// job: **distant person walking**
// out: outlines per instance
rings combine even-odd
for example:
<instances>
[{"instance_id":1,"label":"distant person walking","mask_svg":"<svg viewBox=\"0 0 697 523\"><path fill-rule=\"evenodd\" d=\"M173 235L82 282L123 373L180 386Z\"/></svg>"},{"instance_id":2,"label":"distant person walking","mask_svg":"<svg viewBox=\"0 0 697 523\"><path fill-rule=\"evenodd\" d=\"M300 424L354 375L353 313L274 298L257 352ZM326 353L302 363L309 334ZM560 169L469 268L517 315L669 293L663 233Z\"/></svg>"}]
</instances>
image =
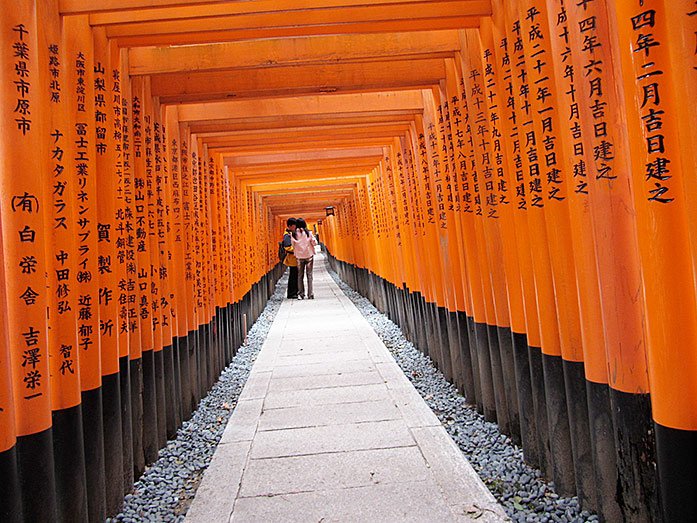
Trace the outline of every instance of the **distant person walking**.
<instances>
[{"instance_id":1,"label":"distant person walking","mask_svg":"<svg viewBox=\"0 0 697 523\"><path fill-rule=\"evenodd\" d=\"M297 227L295 231L291 236L291 240L298 263L298 299L304 299L305 295L304 274L307 274L307 299L314 299L313 286L313 259L317 242L312 232L307 229L307 225L304 219L298 218L296 223Z\"/></svg>"},{"instance_id":2,"label":"distant person walking","mask_svg":"<svg viewBox=\"0 0 697 523\"><path fill-rule=\"evenodd\" d=\"M286 255L283 261L284 265L289 266L289 276L287 292L287 298L294 299L298 297L298 263L292 242L297 225L297 221L294 217L287 220L287 227L283 239L283 246L286 252Z\"/></svg>"}]
</instances>

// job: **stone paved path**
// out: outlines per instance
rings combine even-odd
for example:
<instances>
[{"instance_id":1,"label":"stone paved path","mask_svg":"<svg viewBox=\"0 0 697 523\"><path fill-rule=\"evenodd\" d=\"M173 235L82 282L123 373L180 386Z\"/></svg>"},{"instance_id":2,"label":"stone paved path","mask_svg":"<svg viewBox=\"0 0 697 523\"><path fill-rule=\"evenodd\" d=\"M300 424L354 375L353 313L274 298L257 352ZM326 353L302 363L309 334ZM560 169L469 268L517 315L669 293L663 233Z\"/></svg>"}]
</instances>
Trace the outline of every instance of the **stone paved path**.
<instances>
[{"instance_id":1,"label":"stone paved path","mask_svg":"<svg viewBox=\"0 0 697 523\"><path fill-rule=\"evenodd\" d=\"M466 521L489 522L506 520L505 514L393 359L374 331L326 272L324 258L318 254L315 264L315 300L286 300L281 307L186 518L193 523L262 521L266 522L385 521Z\"/></svg>"}]
</instances>

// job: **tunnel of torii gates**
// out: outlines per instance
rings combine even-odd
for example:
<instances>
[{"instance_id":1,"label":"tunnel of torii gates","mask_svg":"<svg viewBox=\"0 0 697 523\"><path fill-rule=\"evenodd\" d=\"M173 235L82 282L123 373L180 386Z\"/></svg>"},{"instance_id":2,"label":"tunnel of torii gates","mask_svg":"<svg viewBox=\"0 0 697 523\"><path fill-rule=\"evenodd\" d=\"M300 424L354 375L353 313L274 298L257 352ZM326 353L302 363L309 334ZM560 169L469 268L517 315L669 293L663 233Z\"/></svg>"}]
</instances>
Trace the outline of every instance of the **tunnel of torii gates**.
<instances>
[{"instance_id":1,"label":"tunnel of torii gates","mask_svg":"<svg viewBox=\"0 0 697 523\"><path fill-rule=\"evenodd\" d=\"M608 521L690 521L697 515L697 215L696 133L697 121L697 4L692 0L188 0L14 0L3 2L0 17L0 201L3 307L0 352L0 519L4 521L98 521L118 512L123 496L230 361L282 274L276 250L288 216L303 215L316 229L338 274L392 317L475 407L523 448L526 460L543 471L562 495L574 495Z\"/></svg>"}]
</instances>

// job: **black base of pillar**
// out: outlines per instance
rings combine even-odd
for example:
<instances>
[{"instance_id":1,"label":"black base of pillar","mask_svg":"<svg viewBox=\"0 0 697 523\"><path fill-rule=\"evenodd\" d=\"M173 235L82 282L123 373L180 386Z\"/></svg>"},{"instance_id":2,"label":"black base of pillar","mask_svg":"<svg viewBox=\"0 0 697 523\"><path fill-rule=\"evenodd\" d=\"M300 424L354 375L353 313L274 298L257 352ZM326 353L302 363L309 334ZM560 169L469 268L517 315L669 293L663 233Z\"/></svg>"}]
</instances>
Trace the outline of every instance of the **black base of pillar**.
<instances>
[{"instance_id":1,"label":"black base of pillar","mask_svg":"<svg viewBox=\"0 0 697 523\"><path fill-rule=\"evenodd\" d=\"M509 425L509 435L513 443L517 445L521 444L520 424L517 394L517 386L515 372L515 365L513 351L513 345L512 332L509 327L496 327L499 346L506 399L508 411Z\"/></svg>"},{"instance_id":2,"label":"black base of pillar","mask_svg":"<svg viewBox=\"0 0 697 523\"><path fill-rule=\"evenodd\" d=\"M495 395L489 346L488 333L488 326L484 323L475 322L475 342L479 367L479 371L482 395L483 415L487 421L497 422L497 416Z\"/></svg>"},{"instance_id":3,"label":"black base of pillar","mask_svg":"<svg viewBox=\"0 0 697 523\"><path fill-rule=\"evenodd\" d=\"M610 400L610 392L607 384L601 384L588 381L586 386L591 442L593 449L593 454L596 484L596 492L598 500L597 511L604 521L613 522L622 520L622 512L617 497L619 489L615 441Z\"/></svg>"},{"instance_id":4,"label":"black base of pillar","mask_svg":"<svg viewBox=\"0 0 697 523\"><path fill-rule=\"evenodd\" d=\"M583 362L574 362L563 360L563 368L573 461L575 475L576 493L582 506L595 512L598 507L595 473L593 463L593 452L590 435L590 428L586 389L585 368Z\"/></svg>"},{"instance_id":5,"label":"black base of pillar","mask_svg":"<svg viewBox=\"0 0 697 523\"><path fill-rule=\"evenodd\" d=\"M610 395L617 448L618 479L620 483L618 496L623 513L623 521L649 522L660 521L660 513L656 467L655 427L652 420L649 394L632 394L610 389Z\"/></svg>"},{"instance_id":6,"label":"black base of pillar","mask_svg":"<svg viewBox=\"0 0 697 523\"><path fill-rule=\"evenodd\" d=\"M694 521L697 516L697 431L680 430L655 424L656 432L656 442L658 462L658 472L661 488L661 502L664 522L690 521Z\"/></svg>"},{"instance_id":7,"label":"black base of pillar","mask_svg":"<svg viewBox=\"0 0 697 523\"><path fill-rule=\"evenodd\" d=\"M511 432L509 412L507 401L506 388L504 379L501 354L500 350L497 325L486 325L492 376L496 409L496 415L498 426L502 433L510 436Z\"/></svg>"},{"instance_id":8,"label":"black base of pillar","mask_svg":"<svg viewBox=\"0 0 697 523\"><path fill-rule=\"evenodd\" d=\"M129 360L130 370L131 396L132 401L131 410L132 443L133 455L133 477L138 479L145 469L145 458L143 448L143 364L141 358Z\"/></svg>"},{"instance_id":9,"label":"black base of pillar","mask_svg":"<svg viewBox=\"0 0 697 523\"><path fill-rule=\"evenodd\" d=\"M572 496L576 494L576 488L568 412L566 398L563 366L561 357L548 355L543 353L542 358L549 432L549 441L552 454L552 476L558 493L564 496Z\"/></svg>"},{"instance_id":10,"label":"black base of pillar","mask_svg":"<svg viewBox=\"0 0 697 523\"><path fill-rule=\"evenodd\" d=\"M11 523L21 523L25 520L22 513L21 492L19 474L17 463L16 447L12 447L0 453L0 480L0 521Z\"/></svg>"},{"instance_id":11,"label":"black base of pillar","mask_svg":"<svg viewBox=\"0 0 697 523\"><path fill-rule=\"evenodd\" d=\"M85 452L83 438L82 405L72 407L53 412L52 420L54 455L54 466L56 481L56 492L58 521L64 521L87 522L88 516Z\"/></svg>"},{"instance_id":12,"label":"black base of pillar","mask_svg":"<svg viewBox=\"0 0 697 523\"><path fill-rule=\"evenodd\" d=\"M126 494L130 489L134 481L133 470L133 453L132 405L130 374L130 364L128 356L119 359L119 372L121 399L122 442L123 462L123 494Z\"/></svg>"},{"instance_id":13,"label":"black base of pillar","mask_svg":"<svg viewBox=\"0 0 697 523\"><path fill-rule=\"evenodd\" d=\"M536 421L537 431L537 439L539 462L539 467L547 479L552 479L552 458L550 444L548 419L546 401L545 382L542 361L542 353L540 347L528 346L528 355L531 380L533 403Z\"/></svg>"},{"instance_id":14,"label":"black base of pillar","mask_svg":"<svg viewBox=\"0 0 697 523\"><path fill-rule=\"evenodd\" d=\"M122 472L123 468L123 443L122 432L120 382L119 373L102 376L103 433L104 437L105 491L106 515L114 515L120 512L123 502L123 493L124 489Z\"/></svg>"},{"instance_id":15,"label":"black base of pillar","mask_svg":"<svg viewBox=\"0 0 697 523\"><path fill-rule=\"evenodd\" d=\"M530 364L528 352L527 336L522 333L513 332L512 336L518 406L520 427L521 441L526 462L535 468L540 468L540 451L538 443L538 431L533 400L533 390L531 381Z\"/></svg>"},{"instance_id":16,"label":"black base of pillar","mask_svg":"<svg viewBox=\"0 0 697 523\"><path fill-rule=\"evenodd\" d=\"M84 440L88 509L88 521L103 521L106 516L106 502L105 493L106 485L104 453L103 416L102 389L99 388L82 392L83 435Z\"/></svg>"},{"instance_id":17,"label":"black base of pillar","mask_svg":"<svg viewBox=\"0 0 697 523\"><path fill-rule=\"evenodd\" d=\"M142 353L143 384L143 393L142 397L143 413L142 423L143 429L143 451L146 465L153 463L157 458L159 448L158 435L157 382L155 364L155 354L153 350L149 350Z\"/></svg>"}]
</instances>

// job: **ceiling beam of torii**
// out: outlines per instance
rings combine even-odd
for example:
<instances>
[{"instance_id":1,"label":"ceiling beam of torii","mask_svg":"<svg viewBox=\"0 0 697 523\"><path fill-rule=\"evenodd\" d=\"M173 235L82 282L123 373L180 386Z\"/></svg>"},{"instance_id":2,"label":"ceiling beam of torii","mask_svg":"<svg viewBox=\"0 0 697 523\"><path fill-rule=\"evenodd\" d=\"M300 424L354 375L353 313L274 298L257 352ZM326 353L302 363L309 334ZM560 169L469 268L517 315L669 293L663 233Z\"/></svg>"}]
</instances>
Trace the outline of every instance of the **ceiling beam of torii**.
<instances>
[{"instance_id":1,"label":"ceiling beam of torii","mask_svg":"<svg viewBox=\"0 0 697 523\"><path fill-rule=\"evenodd\" d=\"M321 159L275 164L249 166L235 167L229 167L230 172L239 177L252 176L271 173L276 174L290 173L294 175L300 173L332 172L332 169L345 172L370 170L377 165L382 157L370 157L351 159L342 161Z\"/></svg>"},{"instance_id":2,"label":"ceiling beam of torii","mask_svg":"<svg viewBox=\"0 0 697 523\"><path fill-rule=\"evenodd\" d=\"M294 162L312 162L350 159L354 162L360 158L370 158L379 161L382 155L382 148L373 148L340 149L318 152L308 152L272 153L264 155L245 156L247 155L228 156L225 163L233 169L238 169L251 168L257 166L270 166L288 164Z\"/></svg>"},{"instance_id":3,"label":"ceiling beam of torii","mask_svg":"<svg viewBox=\"0 0 697 523\"><path fill-rule=\"evenodd\" d=\"M267 2L267 8L255 1L239 2L229 2L217 6L217 14L211 14L205 9L192 10L185 18L158 18L148 21L136 16L136 20L129 19L127 14L119 20L100 20L105 23L106 35L123 47L139 47L153 45L176 45L272 38L360 33L373 34L407 31L429 31L478 27L481 17L492 13L489 0L433 0L429 2L405 2L396 4L377 2L354 5L328 5L324 7L305 7L294 5L288 10L275 8ZM92 16L92 24L100 23L98 17Z\"/></svg>"},{"instance_id":4,"label":"ceiling beam of torii","mask_svg":"<svg viewBox=\"0 0 697 523\"><path fill-rule=\"evenodd\" d=\"M247 136L241 135L221 136L202 138L203 142L210 147L226 147L264 145L280 145L291 143L300 143L324 140L329 143L337 139L366 138L388 138L403 135L409 127L400 125L360 129L361 128L314 130L299 130L288 132L279 131L273 134L259 133L251 133Z\"/></svg>"},{"instance_id":5,"label":"ceiling beam of torii","mask_svg":"<svg viewBox=\"0 0 697 523\"><path fill-rule=\"evenodd\" d=\"M232 171L234 177L240 180L252 183L271 183L275 181L290 181L298 179L309 180L333 181L342 177L359 177L364 176L375 168L379 162L372 162L352 166L318 165L311 167L287 167L280 169L274 169L247 171Z\"/></svg>"},{"instance_id":6,"label":"ceiling beam of torii","mask_svg":"<svg viewBox=\"0 0 697 523\"><path fill-rule=\"evenodd\" d=\"M295 116L338 115L342 113L363 114L373 114L385 111L396 111L411 110L422 113L424 105L421 90L404 90L406 91L389 92L336 94L289 97L264 100L237 100L188 104L178 106L179 122L196 122L237 118L249 118Z\"/></svg>"},{"instance_id":7,"label":"ceiling beam of torii","mask_svg":"<svg viewBox=\"0 0 697 523\"><path fill-rule=\"evenodd\" d=\"M441 58L394 61L387 60L378 62L308 65L239 70L232 73L228 71L214 71L194 73L178 73L153 76L151 83L152 95L159 96L162 103L171 103L250 98L266 98L310 94L377 91L427 88L438 84L445 76L445 61Z\"/></svg>"},{"instance_id":8,"label":"ceiling beam of torii","mask_svg":"<svg viewBox=\"0 0 697 523\"><path fill-rule=\"evenodd\" d=\"M191 16L193 6L197 17L203 12L210 12L212 16L227 12L230 4L247 4L258 10L288 9L290 7L305 9L323 7L333 7L378 4L388 5L397 4L423 3L427 0L284 0L249 0L245 2L225 0L59 0L59 10L62 15L72 14L102 13L103 18L95 20L96 23L108 23L112 21L124 21L118 15L131 12L131 19L140 20L159 16L163 19L167 19ZM240 9L249 9L249 7L236 7Z\"/></svg>"},{"instance_id":9,"label":"ceiling beam of torii","mask_svg":"<svg viewBox=\"0 0 697 523\"><path fill-rule=\"evenodd\" d=\"M331 125L386 123L403 123L408 124L413 121L416 114L421 114L422 110L414 109L399 111L384 111L376 114L356 113L340 113L333 116L329 114L307 115L281 115L276 118L267 116L259 118L230 119L190 122L186 126L195 134L202 134L222 132L247 131L256 131L268 129L282 129L290 127L305 128Z\"/></svg>"},{"instance_id":10,"label":"ceiling beam of torii","mask_svg":"<svg viewBox=\"0 0 697 523\"><path fill-rule=\"evenodd\" d=\"M231 118L216 120L207 120L187 122L188 127L193 134L203 133L237 131L253 131L267 129L281 129L289 127L312 127L330 125L334 122L338 124L389 123L409 123L413 121L414 115L423 113L421 109L406 109L394 111L382 111L378 113L349 113L302 115L280 115L276 117L266 115L262 117Z\"/></svg>"},{"instance_id":11,"label":"ceiling beam of torii","mask_svg":"<svg viewBox=\"0 0 697 523\"><path fill-rule=\"evenodd\" d=\"M194 19L205 17L212 18L280 12L290 16L301 16L309 12L320 12L332 9L360 8L399 5L427 9L434 4L434 0L291 0L257 0L214 2L209 1L203 5L191 1L186 6L133 9L105 12L93 12L89 18L91 25L117 25L121 24ZM458 6L463 14L491 13L491 2L487 0L435 0L437 2L449 2ZM88 4L88 0L79 0L84 4Z\"/></svg>"},{"instance_id":12,"label":"ceiling beam of torii","mask_svg":"<svg viewBox=\"0 0 697 523\"><path fill-rule=\"evenodd\" d=\"M227 154L232 153L257 153L262 154L280 150L289 151L298 151L319 150L319 151L344 147L345 148L354 148L358 146L373 147L379 147L386 146L391 144L394 136L381 138L377 137L371 138L338 139L330 142L320 140L316 141L281 144L283 145L274 144L266 146L258 145L227 147L221 147L211 148L212 152Z\"/></svg>"},{"instance_id":13,"label":"ceiling beam of torii","mask_svg":"<svg viewBox=\"0 0 697 523\"><path fill-rule=\"evenodd\" d=\"M143 47L130 49L128 53L130 74L135 75L207 71L234 70L249 68L270 68L297 65L374 61L387 59L398 60L450 55L461 48L457 31L445 31L394 33L387 35L355 34L246 41L170 47Z\"/></svg>"}]
</instances>

